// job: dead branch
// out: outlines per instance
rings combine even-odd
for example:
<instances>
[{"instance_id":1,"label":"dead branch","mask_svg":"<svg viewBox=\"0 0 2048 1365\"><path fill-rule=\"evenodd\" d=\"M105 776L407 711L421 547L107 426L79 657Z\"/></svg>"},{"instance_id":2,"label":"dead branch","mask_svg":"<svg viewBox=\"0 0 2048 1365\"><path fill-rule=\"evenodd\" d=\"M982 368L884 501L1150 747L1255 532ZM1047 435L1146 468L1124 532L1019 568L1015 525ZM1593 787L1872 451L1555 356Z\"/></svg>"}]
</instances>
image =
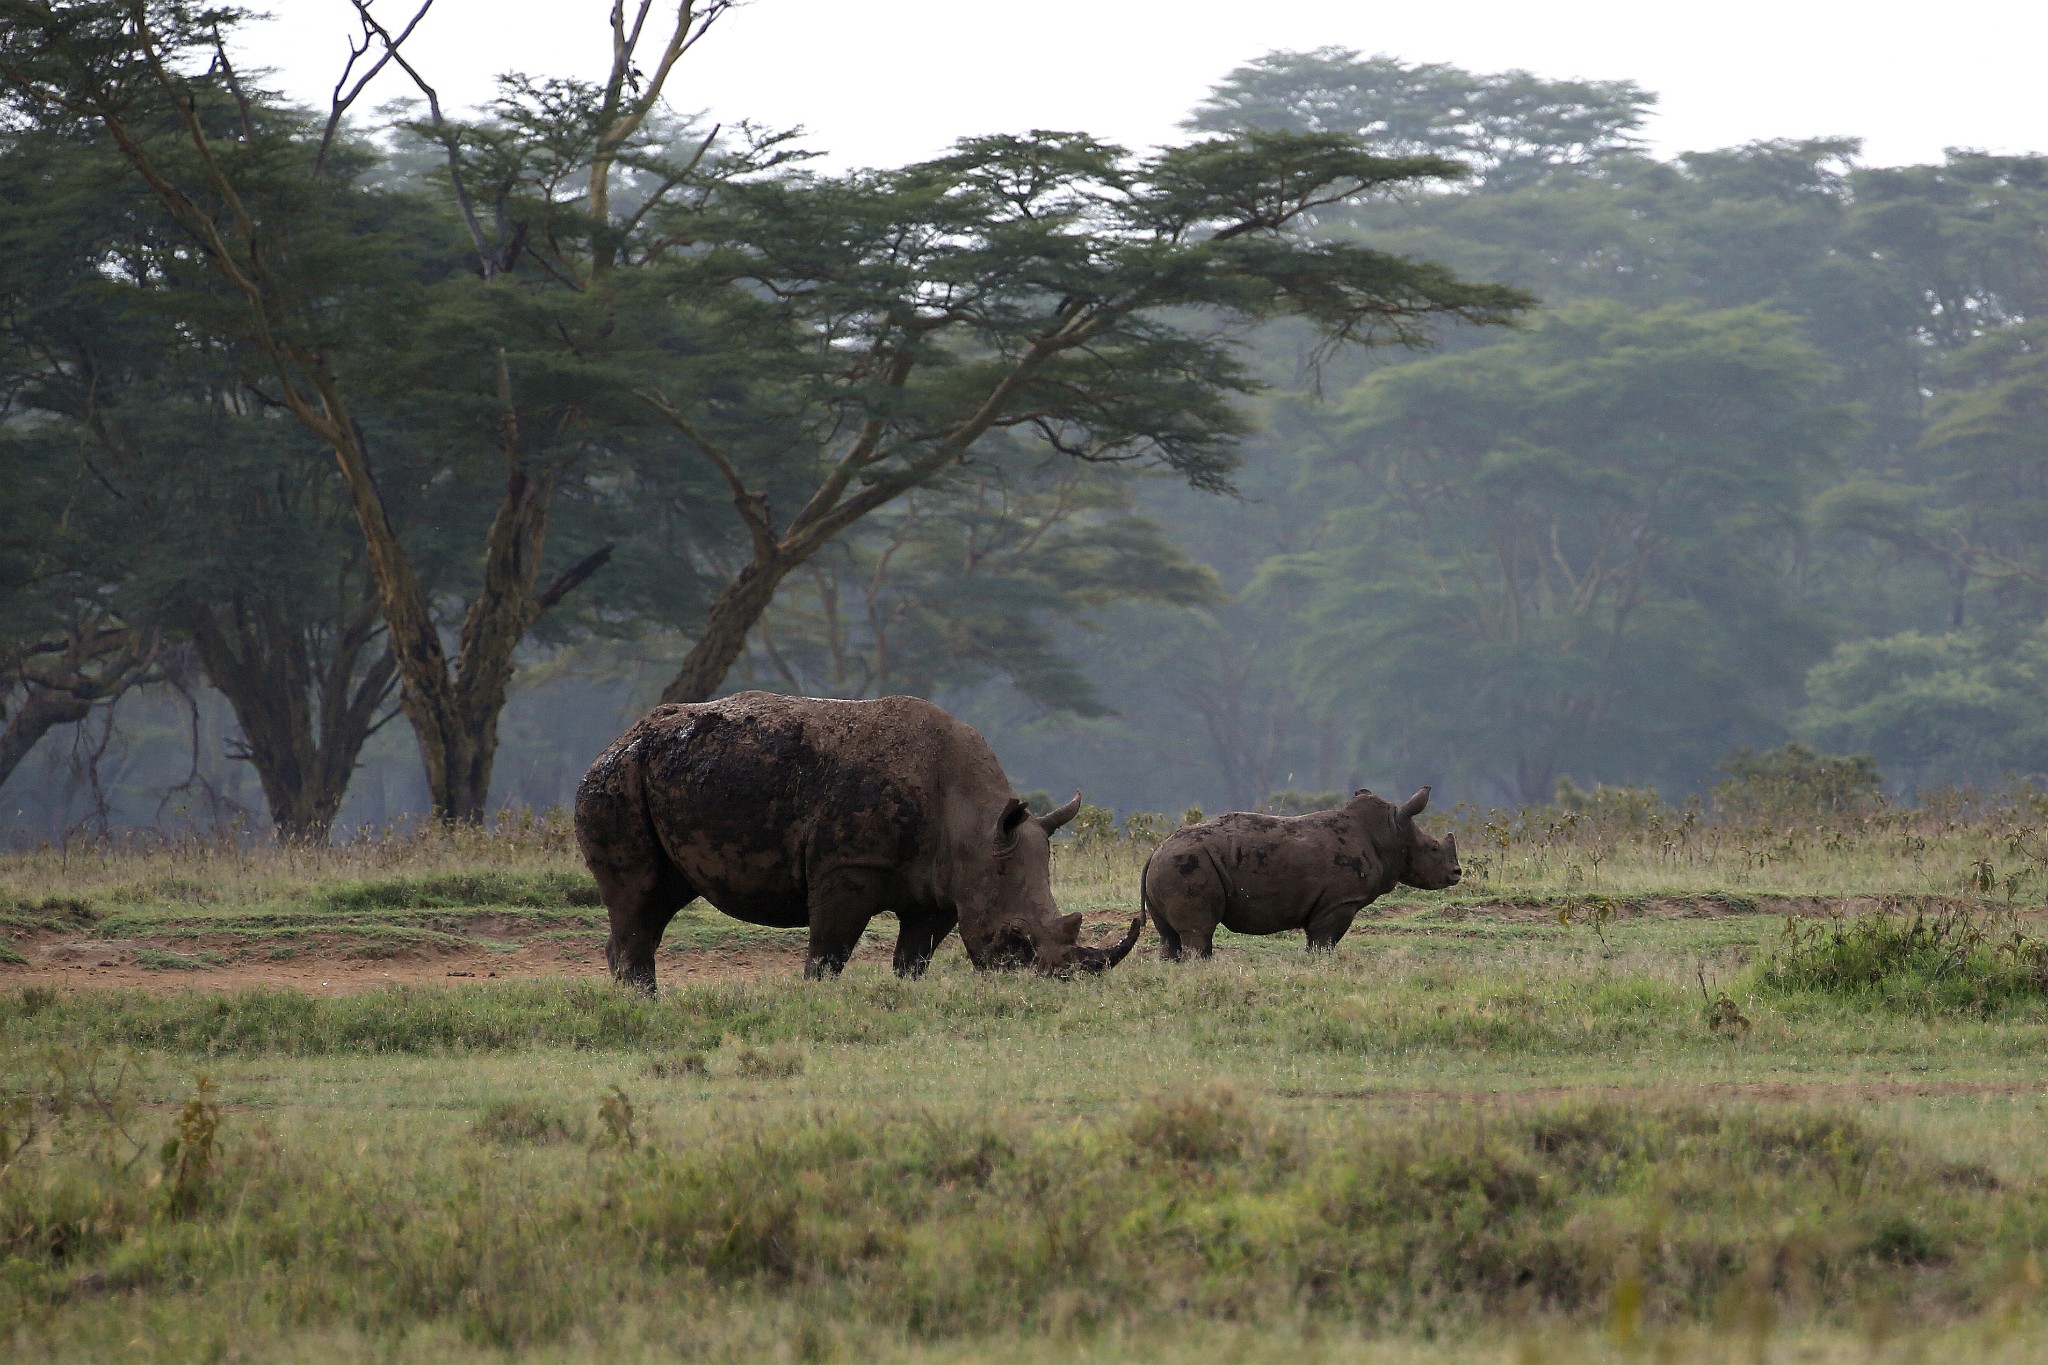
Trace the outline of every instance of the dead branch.
<instances>
[{"instance_id":1,"label":"dead branch","mask_svg":"<svg viewBox=\"0 0 2048 1365\"><path fill-rule=\"evenodd\" d=\"M398 46L404 43L432 7L433 0L424 0L411 20L399 34L385 43L382 55L351 86L348 80L358 61L368 53L381 30L373 28L368 12L370 0L350 0L362 26L362 41L360 47L351 39L349 57L335 85L327 118L311 172L313 179L322 175L328 153L342 117L363 91L395 56Z\"/></svg>"}]
</instances>

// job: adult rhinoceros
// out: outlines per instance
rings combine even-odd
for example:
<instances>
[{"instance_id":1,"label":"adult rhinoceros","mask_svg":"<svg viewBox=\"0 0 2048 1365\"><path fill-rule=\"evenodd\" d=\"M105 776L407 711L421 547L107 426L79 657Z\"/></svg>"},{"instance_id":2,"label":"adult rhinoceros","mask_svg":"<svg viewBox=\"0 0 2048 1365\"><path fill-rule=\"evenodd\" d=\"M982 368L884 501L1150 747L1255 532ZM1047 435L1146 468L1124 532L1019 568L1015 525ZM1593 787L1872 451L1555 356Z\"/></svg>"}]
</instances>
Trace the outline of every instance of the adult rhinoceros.
<instances>
[{"instance_id":1,"label":"adult rhinoceros","mask_svg":"<svg viewBox=\"0 0 2048 1365\"><path fill-rule=\"evenodd\" d=\"M1435 839L1415 824L1432 790L1426 786L1399 807L1363 789L1341 808L1293 817L1234 812L1176 831L1151 854L1142 879L1142 901L1162 937L1164 957L1176 961L1185 953L1210 957L1213 931L1219 924L1237 933L1262 936L1301 928L1311 951L1333 949L1362 908L1401 883L1432 891L1454 885L1461 877L1454 836Z\"/></svg>"},{"instance_id":2,"label":"adult rhinoceros","mask_svg":"<svg viewBox=\"0 0 2048 1365\"><path fill-rule=\"evenodd\" d=\"M727 915L758 925L810 929L806 976L837 974L878 912L894 911L901 925L893 963L899 975L918 976L955 924L976 967L1030 965L1049 973L1105 969L1124 959L1139 938L1142 914L1123 941L1107 950L1078 944L1081 915L1059 915L1049 885L1049 837L1077 812L1080 800L1033 818L979 733L927 701L905 697L840 702L746 691L711 703L660 705L620 737L590 767L577 791L577 838L609 912L608 960L615 977L653 991L656 948L673 914L699 895Z\"/></svg>"}]
</instances>

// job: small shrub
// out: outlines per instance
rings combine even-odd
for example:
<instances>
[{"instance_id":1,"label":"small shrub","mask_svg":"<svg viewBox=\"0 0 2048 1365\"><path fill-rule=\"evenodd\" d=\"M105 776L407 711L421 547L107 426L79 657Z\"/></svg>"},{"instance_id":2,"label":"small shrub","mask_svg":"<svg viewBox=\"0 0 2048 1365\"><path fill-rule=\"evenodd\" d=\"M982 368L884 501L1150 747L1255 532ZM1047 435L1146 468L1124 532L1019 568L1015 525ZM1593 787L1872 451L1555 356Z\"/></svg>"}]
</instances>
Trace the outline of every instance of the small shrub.
<instances>
[{"instance_id":1,"label":"small shrub","mask_svg":"<svg viewBox=\"0 0 2048 1365\"><path fill-rule=\"evenodd\" d=\"M742 1044L733 1051L737 1075L755 1078L782 1078L800 1074L805 1070L806 1058L801 1050L785 1045L752 1046Z\"/></svg>"},{"instance_id":2,"label":"small shrub","mask_svg":"<svg viewBox=\"0 0 2048 1365\"><path fill-rule=\"evenodd\" d=\"M1233 1090L1221 1086L1209 1089L1177 1092L1143 1101L1127 1126L1129 1137L1140 1153L1188 1163L1209 1164L1238 1157L1246 1146L1251 1117Z\"/></svg>"},{"instance_id":3,"label":"small shrub","mask_svg":"<svg viewBox=\"0 0 2048 1365\"><path fill-rule=\"evenodd\" d=\"M501 1099L485 1104L475 1123L475 1131L480 1138L503 1145L567 1140L572 1134L564 1117L546 1105L530 1099Z\"/></svg>"},{"instance_id":4,"label":"small shrub","mask_svg":"<svg viewBox=\"0 0 2048 1365\"><path fill-rule=\"evenodd\" d=\"M1734 1000L1725 993L1716 997L1707 1008L1707 1019L1710 1032L1733 1037L1745 1037L1752 1027L1751 1021L1742 1012Z\"/></svg>"},{"instance_id":5,"label":"small shrub","mask_svg":"<svg viewBox=\"0 0 2048 1365\"><path fill-rule=\"evenodd\" d=\"M1909 1006L1974 1009L1980 1012L2020 1000L2048 998L2048 944L2025 933L2012 919L1993 912L1956 908L1932 914L1876 915L1802 923L1788 916L1776 950L1758 974L1761 985L1780 991L1862 996Z\"/></svg>"},{"instance_id":6,"label":"small shrub","mask_svg":"<svg viewBox=\"0 0 2048 1365\"><path fill-rule=\"evenodd\" d=\"M1158 844L1174 831L1175 826L1171 818L1159 812L1139 811L1127 816L1124 823L1123 832L1126 839L1139 844Z\"/></svg>"},{"instance_id":7,"label":"small shrub","mask_svg":"<svg viewBox=\"0 0 2048 1365\"><path fill-rule=\"evenodd\" d=\"M202 1075L196 1081L195 1091L175 1121L173 1130L160 1150L165 1207L175 1217L189 1217L199 1211L209 1192L215 1171L215 1145L219 1130L220 1116L212 1080Z\"/></svg>"},{"instance_id":8,"label":"small shrub","mask_svg":"<svg viewBox=\"0 0 2048 1365\"><path fill-rule=\"evenodd\" d=\"M3 940L0 940L0 963L11 965L27 965L28 959Z\"/></svg>"},{"instance_id":9,"label":"small shrub","mask_svg":"<svg viewBox=\"0 0 2048 1365\"><path fill-rule=\"evenodd\" d=\"M28 986L22 988L15 994L14 1001L15 1010L23 1019L31 1019L57 1002L57 990L52 986Z\"/></svg>"},{"instance_id":10,"label":"small shrub","mask_svg":"<svg viewBox=\"0 0 2048 1365\"><path fill-rule=\"evenodd\" d=\"M1082 846L1091 846L1113 840L1117 835L1117 825L1113 811L1107 808L1090 804L1083 804L1067 828L1076 844Z\"/></svg>"},{"instance_id":11,"label":"small shrub","mask_svg":"<svg viewBox=\"0 0 2048 1365\"><path fill-rule=\"evenodd\" d=\"M635 1106L623 1089L615 1085L599 1102L597 1115L602 1131L596 1138L593 1145L599 1148L614 1148L630 1152L637 1148L639 1140L636 1124L637 1116Z\"/></svg>"},{"instance_id":12,"label":"small shrub","mask_svg":"<svg viewBox=\"0 0 2048 1365\"><path fill-rule=\"evenodd\" d=\"M1712 789L1720 808L1739 816L1770 816L1842 813L1868 809L1881 803L1882 778L1870 755L1827 756L1796 742L1761 753L1739 747L1716 767L1728 777Z\"/></svg>"},{"instance_id":13,"label":"small shrub","mask_svg":"<svg viewBox=\"0 0 2048 1365\"><path fill-rule=\"evenodd\" d=\"M692 1077L702 1078L710 1075L706 1055L700 1051L689 1051L653 1059L648 1065L648 1074L656 1080L682 1079Z\"/></svg>"},{"instance_id":14,"label":"small shrub","mask_svg":"<svg viewBox=\"0 0 2048 1365\"><path fill-rule=\"evenodd\" d=\"M1627 785L1617 787L1597 784L1590 790L1580 788L1569 776L1559 777L1554 793L1554 803L1567 814L1578 814L1598 824L1634 830L1646 827L1668 809L1655 787Z\"/></svg>"}]
</instances>

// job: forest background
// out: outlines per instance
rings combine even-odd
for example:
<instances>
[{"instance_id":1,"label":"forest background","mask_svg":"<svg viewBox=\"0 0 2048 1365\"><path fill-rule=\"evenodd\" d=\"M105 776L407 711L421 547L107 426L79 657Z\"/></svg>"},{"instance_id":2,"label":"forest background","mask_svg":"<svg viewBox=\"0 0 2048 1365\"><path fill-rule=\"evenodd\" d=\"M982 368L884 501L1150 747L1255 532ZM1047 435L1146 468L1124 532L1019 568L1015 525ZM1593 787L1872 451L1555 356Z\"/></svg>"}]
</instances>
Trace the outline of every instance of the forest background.
<instances>
[{"instance_id":1,"label":"forest background","mask_svg":"<svg viewBox=\"0 0 2048 1365\"><path fill-rule=\"evenodd\" d=\"M1270 54L1230 73L1186 120L1193 150L1145 161L1067 134L981 139L927 166L831 177L809 170L798 138L669 113L654 80L716 23L710 4L598 84L514 77L482 118L446 119L427 95L376 110L292 110L210 55L203 15L162 35L184 111L129 44L0 51L14 97L0 150L0 780L0 832L15 842L125 825L322 829L565 801L589 759L640 711L687 680L838 696L927 694L988 734L1021 789L1072 790L1120 809L1244 808L1297 794L1422 784L1482 805L1550 800L1562 780L1698 791L1733 751L1797 742L1872 755L1897 789L2031 777L2048 768L2048 435L2041 294L2048 289L2048 158L1951 153L1938 166L1862 167L1853 139L1773 141L1655 160L1639 148L1653 94L1626 82L1566 82L1333 51ZM973 428L974 403L1061 308L1107 320L1004 421ZM219 271L239 242L234 195L192 192L188 216L135 169L138 151L167 184L241 190L253 241L277 229L277 333ZM414 578L420 615L396 636L361 516L369 487ZM1216 260L1217 204L1274 170L1301 191ZM427 632L448 683L397 705ZM870 423L917 436L887 464L856 455ZM1051 274L1043 224L1093 247ZM798 534L865 497L867 505L791 555ZM354 405L325 440L324 381ZM363 70L398 35L365 27ZM1144 287L1147 306L1110 317L1117 291ZM758 620L733 602L765 583ZM375 474L351 484L344 447Z\"/></svg>"}]
</instances>

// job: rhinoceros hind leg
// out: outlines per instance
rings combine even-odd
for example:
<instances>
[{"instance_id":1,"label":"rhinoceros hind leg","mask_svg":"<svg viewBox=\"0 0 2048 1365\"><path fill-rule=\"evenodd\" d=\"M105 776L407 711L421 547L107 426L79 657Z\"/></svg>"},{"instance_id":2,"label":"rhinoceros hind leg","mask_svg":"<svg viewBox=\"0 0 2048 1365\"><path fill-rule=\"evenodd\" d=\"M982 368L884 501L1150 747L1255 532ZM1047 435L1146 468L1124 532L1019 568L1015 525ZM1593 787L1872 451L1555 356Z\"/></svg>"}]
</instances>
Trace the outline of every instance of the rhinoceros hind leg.
<instances>
[{"instance_id":1,"label":"rhinoceros hind leg","mask_svg":"<svg viewBox=\"0 0 2048 1365\"><path fill-rule=\"evenodd\" d=\"M948 912L923 915L899 911L900 929L894 956L894 970L899 976L914 979L923 975L938 947L956 926L957 916Z\"/></svg>"},{"instance_id":2,"label":"rhinoceros hind leg","mask_svg":"<svg viewBox=\"0 0 2048 1365\"><path fill-rule=\"evenodd\" d=\"M1183 955L1183 942L1180 933L1155 908L1151 913L1151 918L1161 942L1161 959L1168 962L1179 961Z\"/></svg>"},{"instance_id":3,"label":"rhinoceros hind leg","mask_svg":"<svg viewBox=\"0 0 2048 1365\"><path fill-rule=\"evenodd\" d=\"M1162 930L1162 941L1169 944L1166 955L1168 960L1180 960L1190 956L1206 960L1212 958L1214 924L1197 927L1182 927L1176 930L1172 940L1168 940L1165 931L1167 927L1163 918L1155 916L1155 925Z\"/></svg>"},{"instance_id":4,"label":"rhinoceros hind leg","mask_svg":"<svg viewBox=\"0 0 2048 1365\"><path fill-rule=\"evenodd\" d=\"M883 874L868 869L854 868L834 872L814 883L808 897L810 940L805 972L807 978L818 979L839 974L862 938L872 917L885 907L886 879Z\"/></svg>"},{"instance_id":5,"label":"rhinoceros hind leg","mask_svg":"<svg viewBox=\"0 0 2048 1365\"><path fill-rule=\"evenodd\" d=\"M610 930L606 948L607 960L614 979L653 994L656 988L655 953L668 923L680 909L696 897L695 889L673 869L648 870L621 877L601 867L595 871L600 893L608 909Z\"/></svg>"}]
</instances>

